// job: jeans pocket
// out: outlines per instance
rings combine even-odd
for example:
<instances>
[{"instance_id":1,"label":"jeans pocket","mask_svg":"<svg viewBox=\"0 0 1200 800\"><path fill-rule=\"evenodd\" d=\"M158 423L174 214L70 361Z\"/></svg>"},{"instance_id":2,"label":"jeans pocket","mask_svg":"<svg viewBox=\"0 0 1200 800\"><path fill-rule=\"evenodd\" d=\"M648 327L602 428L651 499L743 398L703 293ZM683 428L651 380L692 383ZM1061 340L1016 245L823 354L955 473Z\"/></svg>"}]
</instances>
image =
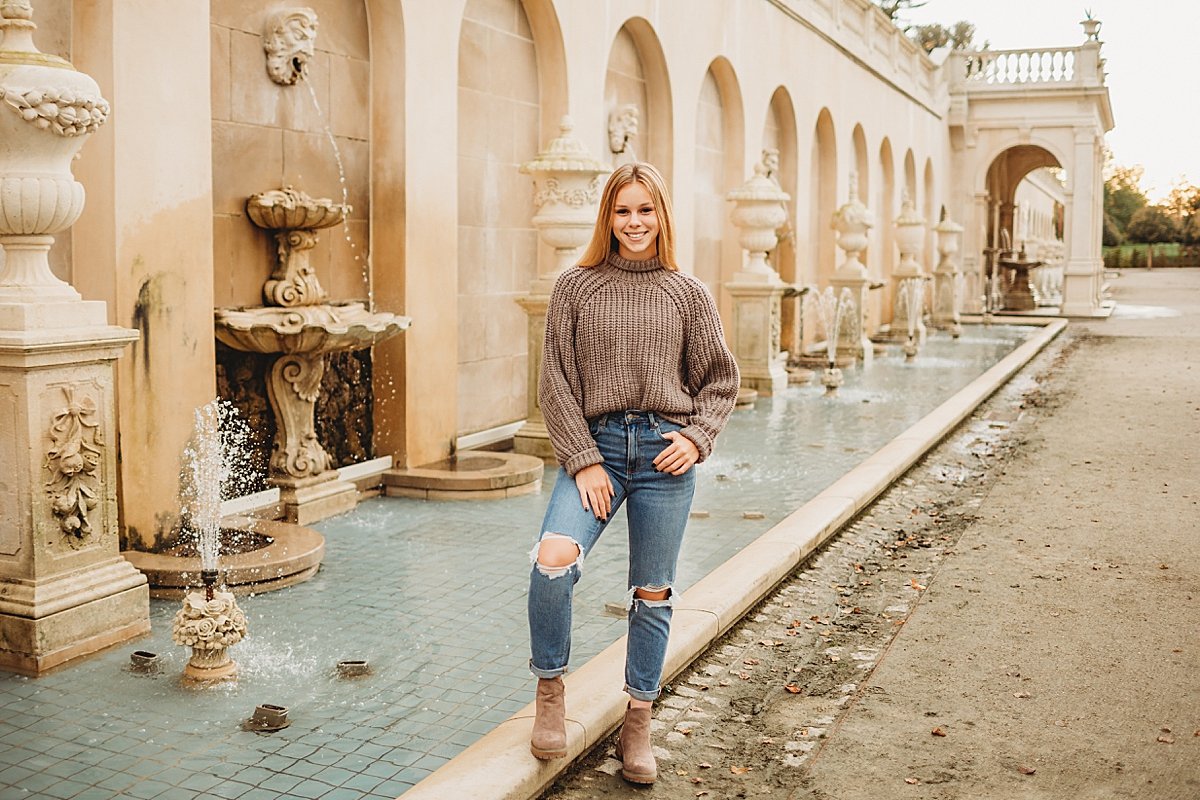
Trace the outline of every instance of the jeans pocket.
<instances>
[{"instance_id":1,"label":"jeans pocket","mask_svg":"<svg viewBox=\"0 0 1200 800\"><path fill-rule=\"evenodd\" d=\"M660 438L666 441L671 441L663 434L670 432L678 432L682 430L683 426L667 420L661 420L657 426L657 432Z\"/></svg>"},{"instance_id":2,"label":"jeans pocket","mask_svg":"<svg viewBox=\"0 0 1200 800\"><path fill-rule=\"evenodd\" d=\"M604 417L602 416L588 421L588 427L590 435L594 438L598 436L603 427Z\"/></svg>"}]
</instances>

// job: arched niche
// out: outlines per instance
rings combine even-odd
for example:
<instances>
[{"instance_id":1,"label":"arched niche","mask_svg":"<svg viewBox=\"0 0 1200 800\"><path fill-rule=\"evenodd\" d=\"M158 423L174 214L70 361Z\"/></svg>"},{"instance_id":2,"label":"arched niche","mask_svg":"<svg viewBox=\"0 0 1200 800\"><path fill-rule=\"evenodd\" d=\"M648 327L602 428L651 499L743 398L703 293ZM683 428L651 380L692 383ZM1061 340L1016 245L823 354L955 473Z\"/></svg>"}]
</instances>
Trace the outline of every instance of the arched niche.
<instances>
[{"instance_id":1,"label":"arched niche","mask_svg":"<svg viewBox=\"0 0 1200 800\"><path fill-rule=\"evenodd\" d=\"M605 118L606 126L612 113L628 105L636 106L638 110L637 135L631 139L636 159L654 164L664 176L668 184L672 186L673 166L673 109L668 70L661 44L652 26L644 17L632 17L620 28L611 46L605 80ZM610 153L618 162L626 156ZM606 129L604 141L610 141L610 132Z\"/></svg>"},{"instance_id":2,"label":"arched niche","mask_svg":"<svg viewBox=\"0 0 1200 800\"><path fill-rule=\"evenodd\" d=\"M860 201L869 207L870 201L870 161L864 129L861 124L856 124L852 132L852 146L854 170L854 188ZM872 255L869 243L868 248L860 254L860 258L865 264L869 264Z\"/></svg>"},{"instance_id":3,"label":"arched niche","mask_svg":"<svg viewBox=\"0 0 1200 800\"><path fill-rule=\"evenodd\" d=\"M808 226L810 275L825 284L836 269L835 235L831 225L832 218L837 206L837 149L833 117L827 108L822 108L816 121L811 158L810 201L810 217Z\"/></svg>"},{"instance_id":4,"label":"arched niche","mask_svg":"<svg viewBox=\"0 0 1200 800\"><path fill-rule=\"evenodd\" d=\"M727 59L720 57L712 62L705 74L697 101L695 162L693 179L694 191L694 241L693 272L708 286L714 297L722 297L720 287L740 266L741 254L725 197L727 191L739 185L744 146L743 106L740 88L732 66Z\"/></svg>"},{"instance_id":5,"label":"arched niche","mask_svg":"<svg viewBox=\"0 0 1200 800\"><path fill-rule=\"evenodd\" d=\"M986 183L988 202L988 212L986 246L996 249L1012 249L1017 246L1014 240L1014 202L1018 184L1033 170L1048 167L1062 168L1062 164L1054 154L1040 145L1016 145L1005 150L995 157L988 168Z\"/></svg>"},{"instance_id":6,"label":"arched niche","mask_svg":"<svg viewBox=\"0 0 1200 800\"><path fill-rule=\"evenodd\" d=\"M791 198L787 205L787 219L780 231L778 244L770 256L770 262L783 280L792 283L802 282L803 278L798 261L798 250L803 239L800 235L797 211L799 205L798 188L798 137L795 108L790 94L786 87L778 86L772 94L763 128L762 150L772 149L778 152L778 169L771 175ZM795 356L803 349L802 315L798 298L794 301L784 300L781 309L781 345Z\"/></svg>"},{"instance_id":7,"label":"arched niche","mask_svg":"<svg viewBox=\"0 0 1200 800\"><path fill-rule=\"evenodd\" d=\"M527 412L527 315L512 297L527 291L537 273L538 235L532 223L529 180L518 168L539 152L543 137L541 69L538 43L524 4L517 0L467 0L460 29L458 60L458 203L458 285L457 434L461 435L485 430L523 418Z\"/></svg>"},{"instance_id":8,"label":"arched niche","mask_svg":"<svg viewBox=\"0 0 1200 800\"><path fill-rule=\"evenodd\" d=\"M932 160L927 158L924 165L923 174L922 209L922 215L926 221L924 256L925 271L932 271L936 264L935 238L934 229L938 223L940 214L935 204L935 197L936 193L934 171Z\"/></svg>"},{"instance_id":9,"label":"arched niche","mask_svg":"<svg viewBox=\"0 0 1200 800\"><path fill-rule=\"evenodd\" d=\"M879 247L876 257L867 263L884 283L883 288L871 295L879 295L878 300L872 303L872 321L877 325L890 319L892 274L897 260L893 222L898 212L896 194L894 155L889 137L884 137L880 144L878 159L879 171L878 189L872 206L876 224L876 237Z\"/></svg>"}]
</instances>

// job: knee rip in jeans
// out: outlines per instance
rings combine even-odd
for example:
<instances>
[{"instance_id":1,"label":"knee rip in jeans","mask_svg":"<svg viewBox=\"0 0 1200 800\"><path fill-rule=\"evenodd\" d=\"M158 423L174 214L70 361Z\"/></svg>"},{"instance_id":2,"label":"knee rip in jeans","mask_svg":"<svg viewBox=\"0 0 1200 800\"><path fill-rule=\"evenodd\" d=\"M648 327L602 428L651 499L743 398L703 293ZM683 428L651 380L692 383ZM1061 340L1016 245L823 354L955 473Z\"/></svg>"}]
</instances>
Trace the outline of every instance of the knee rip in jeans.
<instances>
[{"instance_id":1,"label":"knee rip in jeans","mask_svg":"<svg viewBox=\"0 0 1200 800\"><path fill-rule=\"evenodd\" d=\"M673 607L673 589L669 584L660 586L629 587L625 599L625 610L630 610L633 606L635 600L647 607ZM643 592L647 594L662 594L663 598L646 597L638 592Z\"/></svg>"},{"instance_id":2,"label":"knee rip in jeans","mask_svg":"<svg viewBox=\"0 0 1200 800\"><path fill-rule=\"evenodd\" d=\"M530 553L530 560L541 574L552 580L567 575L572 566L576 566L582 571L583 559L582 547L571 537L561 533L545 531L540 540L535 544ZM569 549L553 547L560 552L541 554L542 543L557 541L564 540L574 545L575 553L571 560L566 560L562 553L569 553ZM543 563L543 556L551 563Z\"/></svg>"}]
</instances>

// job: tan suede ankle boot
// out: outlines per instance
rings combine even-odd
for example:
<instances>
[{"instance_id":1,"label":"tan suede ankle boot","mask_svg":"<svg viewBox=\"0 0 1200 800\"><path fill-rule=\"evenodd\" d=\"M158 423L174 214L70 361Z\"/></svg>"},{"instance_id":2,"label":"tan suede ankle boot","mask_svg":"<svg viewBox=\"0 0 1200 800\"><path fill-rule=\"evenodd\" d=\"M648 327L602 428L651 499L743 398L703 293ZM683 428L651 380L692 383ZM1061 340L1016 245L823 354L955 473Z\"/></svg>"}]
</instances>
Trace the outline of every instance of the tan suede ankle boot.
<instances>
[{"instance_id":1,"label":"tan suede ankle boot","mask_svg":"<svg viewBox=\"0 0 1200 800\"><path fill-rule=\"evenodd\" d=\"M655 782L657 775L656 763L650 743L650 730L651 708L628 706L623 724L617 740L616 755L622 762L622 775L627 781L640 784L651 784Z\"/></svg>"},{"instance_id":2,"label":"tan suede ankle boot","mask_svg":"<svg viewBox=\"0 0 1200 800\"><path fill-rule=\"evenodd\" d=\"M531 753L538 759L546 760L565 757L566 753L565 708L565 688L561 676L551 679L538 679L535 704L536 714L530 744Z\"/></svg>"}]
</instances>

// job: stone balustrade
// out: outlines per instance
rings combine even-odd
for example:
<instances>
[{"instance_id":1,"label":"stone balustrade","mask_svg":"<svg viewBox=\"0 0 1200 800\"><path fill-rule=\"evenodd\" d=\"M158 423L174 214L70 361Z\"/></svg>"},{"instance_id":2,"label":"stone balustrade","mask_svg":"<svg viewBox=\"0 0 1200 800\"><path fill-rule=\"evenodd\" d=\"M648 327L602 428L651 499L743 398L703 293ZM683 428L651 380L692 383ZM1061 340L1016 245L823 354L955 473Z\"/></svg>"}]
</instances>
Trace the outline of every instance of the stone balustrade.
<instances>
[{"instance_id":1,"label":"stone balustrade","mask_svg":"<svg viewBox=\"0 0 1200 800\"><path fill-rule=\"evenodd\" d=\"M1080 46L1071 47L963 52L958 50L950 54L946 64L953 89L975 91L991 89L1000 90L1017 88L1094 85L1103 85L1102 63L1098 57L1098 43L1090 42Z\"/></svg>"}]
</instances>

